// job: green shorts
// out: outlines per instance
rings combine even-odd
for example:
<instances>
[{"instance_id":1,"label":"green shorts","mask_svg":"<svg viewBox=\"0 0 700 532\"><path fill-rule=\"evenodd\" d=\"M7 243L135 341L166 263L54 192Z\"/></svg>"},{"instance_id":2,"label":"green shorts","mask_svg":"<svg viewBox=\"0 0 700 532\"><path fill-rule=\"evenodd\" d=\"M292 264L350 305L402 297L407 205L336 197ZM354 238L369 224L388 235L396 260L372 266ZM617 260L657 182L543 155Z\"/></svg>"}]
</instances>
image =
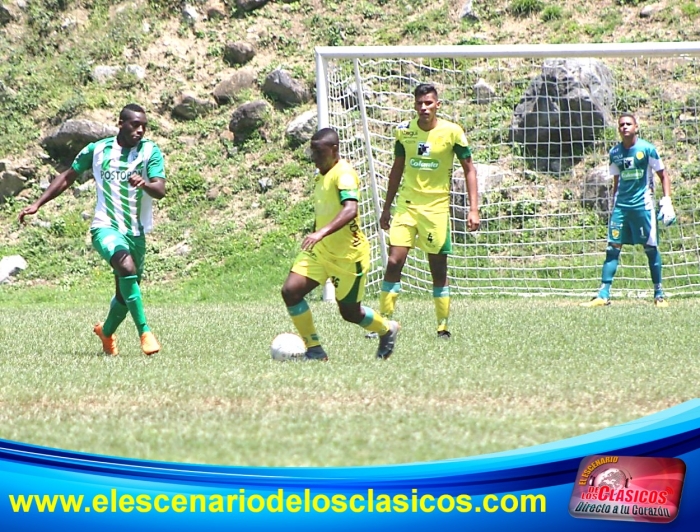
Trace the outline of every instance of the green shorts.
<instances>
[{"instance_id":1,"label":"green shorts","mask_svg":"<svg viewBox=\"0 0 700 532\"><path fill-rule=\"evenodd\" d=\"M138 236L127 236L112 228L92 228L91 233L93 246L100 256L107 261L111 266L111 259L118 251L125 251L130 254L135 264L137 275L140 281L144 268L146 247L144 235Z\"/></svg>"},{"instance_id":2,"label":"green shorts","mask_svg":"<svg viewBox=\"0 0 700 532\"><path fill-rule=\"evenodd\" d=\"M315 281L322 285L330 278L335 286L336 300L343 303L350 304L361 302L364 295L366 278L369 268L369 257L365 257L360 261L356 262L350 261L328 260L322 254L312 251L301 251L296 258L291 271Z\"/></svg>"}]
</instances>

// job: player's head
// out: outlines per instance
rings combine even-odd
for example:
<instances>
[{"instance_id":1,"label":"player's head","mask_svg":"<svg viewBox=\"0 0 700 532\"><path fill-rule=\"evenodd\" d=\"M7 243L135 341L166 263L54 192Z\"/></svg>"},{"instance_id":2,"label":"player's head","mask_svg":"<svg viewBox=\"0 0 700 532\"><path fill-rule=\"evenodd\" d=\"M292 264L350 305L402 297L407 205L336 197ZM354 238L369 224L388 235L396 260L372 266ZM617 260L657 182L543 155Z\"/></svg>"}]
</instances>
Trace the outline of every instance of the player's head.
<instances>
[{"instance_id":1,"label":"player's head","mask_svg":"<svg viewBox=\"0 0 700 532\"><path fill-rule=\"evenodd\" d=\"M419 84L414 91L414 107L418 115L418 121L421 126L432 126L436 118L437 112L440 106L437 90L433 84Z\"/></svg>"},{"instance_id":2,"label":"player's head","mask_svg":"<svg viewBox=\"0 0 700 532\"><path fill-rule=\"evenodd\" d=\"M631 113L624 112L618 117L618 131L623 142L627 141L627 143L634 143L638 132L638 123L636 117Z\"/></svg>"},{"instance_id":3,"label":"player's head","mask_svg":"<svg viewBox=\"0 0 700 532\"><path fill-rule=\"evenodd\" d=\"M139 143L144 136L147 126L147 120L145 110L138 104L131 103L125 106L120 112L118 125L119 129L118 138L120 145L127 147L132 147Z\"/></svg>"},{"instance_id":4,"label":"player's head","mask_svg":"<svg viewBox=\"0 0 700 532\"><path fill-rule=\"evenodd\" d=\"M311 139L310 146L312 159L315 165L322 174L326 173L339 161L339 138L337 132L331 128L323 128L316 132Z\"/></svg>"}]
</instances>

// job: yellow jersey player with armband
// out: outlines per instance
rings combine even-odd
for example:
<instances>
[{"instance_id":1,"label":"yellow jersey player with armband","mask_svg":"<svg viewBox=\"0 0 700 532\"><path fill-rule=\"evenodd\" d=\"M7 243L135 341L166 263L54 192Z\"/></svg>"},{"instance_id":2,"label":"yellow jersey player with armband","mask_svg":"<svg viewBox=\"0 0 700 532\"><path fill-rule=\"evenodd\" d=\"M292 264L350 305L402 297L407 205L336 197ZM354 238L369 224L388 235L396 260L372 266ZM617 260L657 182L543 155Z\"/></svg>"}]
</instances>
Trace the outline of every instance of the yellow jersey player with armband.
<instances>
[{"instance_id":1,"label":"yellow jersey player with armband","mask_svg":"<svg viewBox=\"0 0 700 532\"><path fill-rule=\"evenodd\" d=\"M450 223L450 188L455 155L464 171L470 206L466 225L471 232L479 228L479 219L476 171L464 131L459 125L436 117L440 104L436 88L430 84L420 84L414 91L414 107L418 117L397 126L395 137L394 162L391 169L384 207L380 219L380 226L389 232L389 257L380 295L380 313L392 318L400 289L401 274L410 249L415 245L427 253L433 284L433 294L437 324L437 337L450 338L448 326L450 296L447 275L447 257L451 250ZM392 220L391 207L396 198L395 212Z\"/></svg>"},{"instance_id":2,"label":"yellow jersey player with armband","mask_svg":"<svg viewBox=\"0 0 700 532\"><path fill-rule=\"evenodd\" d=\"M318 171L315 181L314 197L315 229L302 240L301 249L282 288L282 297L295 327L304 341L306 348L305 359L326 361L329 357L321 345L305 295L328 279L333 281L338 307L341 315L347 322L355 323L380 337L376 357L385 360L393 353L399 330L398 324L383 317L361 303L370 261L370 248L367 240L360 228L358 206L360 178L351 165L339 157L339 140L337 132L329 127L318 131L311 139L311 154Z\"/></svg>"},{"instance_id":3,"label":"yellow jersey player with armband","mask_svg":"<svg viewBox=\"0 0 700 532\"><path fill-rule=\"evenodd\" d=\"M654 287L654 306L662 308L669 306L662 288L662 263L658 245L657 220L668 226L675 222L676 216L670 197L671 191L670 179L654 145L638 137L638 124L635 116L629 113L623 113L618 120L618 130L622 141L610 150L610 172L613 177L614 205L608 228L608 245L602 271L602 283L597 296L581 305L587 307L597 307L610 305L610 290L618 265L622 244L640 244L644 246ZM657 217L654 211L654 172L660 177L663 193Z\"/></svg>"}]
</instances>

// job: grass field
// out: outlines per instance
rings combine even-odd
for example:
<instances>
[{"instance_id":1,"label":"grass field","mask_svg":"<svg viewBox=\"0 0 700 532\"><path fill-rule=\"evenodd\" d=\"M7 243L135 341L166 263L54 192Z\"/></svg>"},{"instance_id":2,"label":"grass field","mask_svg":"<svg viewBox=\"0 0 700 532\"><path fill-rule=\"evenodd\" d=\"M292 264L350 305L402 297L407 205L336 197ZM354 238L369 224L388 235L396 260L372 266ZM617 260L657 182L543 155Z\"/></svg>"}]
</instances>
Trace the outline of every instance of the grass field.
<instances>
[{"instance_id":1,"label":"grass field","mask_svg":"<svg viewBox=\"0 0 700 532\"><path fill-rule=\"evenodd\" d=\"M621 301L602 309L580 309L575 300L529 299L453 299L452 341L434 339L432 301L426 297L402 297L398 317L403 326L395 356L384 362L373 359L377 341L364 339L361 328L342 322L333 305L312 302L318 328L331 359L328 363L280 363L270 360L268 346L273 335L293 329L280 300L255 303L182 302L147 296L148 318L163 345L163 351L149 360L140 354L135 326L127 321L119 331L120 357L102 357L90 326L102 318L107 305L74 293L62 303L3 299L0 323L0 438L103 454L171 461L240 465L313 466L384 464L445 459L512 449L574 436L635 419L698 396L699 371L696 328L700 300L678 299L666 310L656 309L647 301Z\"/></svg>"}]
</instances>

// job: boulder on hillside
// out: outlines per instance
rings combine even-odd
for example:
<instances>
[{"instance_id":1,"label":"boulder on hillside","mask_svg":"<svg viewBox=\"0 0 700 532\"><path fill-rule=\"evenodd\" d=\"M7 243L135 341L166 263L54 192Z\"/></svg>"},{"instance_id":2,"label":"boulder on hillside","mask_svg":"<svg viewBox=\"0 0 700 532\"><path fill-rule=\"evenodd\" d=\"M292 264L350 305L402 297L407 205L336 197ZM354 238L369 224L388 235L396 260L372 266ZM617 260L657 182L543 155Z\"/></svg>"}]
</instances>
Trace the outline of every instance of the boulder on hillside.
<instances>
[{"instance_id":1,"label":"boulder on hillside","mask_svg":"<svg viewBox=\"0 0 700 532\"><path fill-rule=\"evenodd\" d=\"M255 46L252 43L244 41L229 42L224 46L223 58L225 62L233 66L246 64L255 56L256 52Z\"/></svg>"},{"instance_id":2,"label":"boulder on hillside","mask_svg":"<svg viewBox=\"0 0 700 532\"><path fill-rule=\"evenodd\" d=\"M212 93L214 98L219 105L227 104L235 100L238 95L243 91L254 87L256 80L256 74L254 70L250 68L245 68L237 71L234 74L218 83Z\"/></svg>"},{"instance_id":3,"label":"boulder on hillside","mask_svg":"<svg viewBox=\"0 0 700 532\"><path fill-rule=\"evenodd\" d=\"M613 177L610 173L609 164L603 164L591 170L585 176L581 188L581 200L584 207L594 209L599 215L608 215L611 211L613 204L612 187L613 189Z\"/></svg>"},{"instance_id":4,"label":"boulder on hillside","mask_svg":"<svg viewBox=\"0 0 700 532\"><path fill-rule=\"evenodd\" d=\"M451 215L456 231L461 232L465 230L465 224L469 210L469 198L463 171L461 167L454 171L451 182L450 205ZM499 166L479 163L474 164L477 174L477 188L478 198L500 186L505 179L511 179L513 176L512 172Z\"/></svg>"},{"instance_id":5,"label":"boulder on hillside","mask_svg":"<svg viewBox=\"0 0 700 532\"><path fill-rule=\"evenodd\" d=\"M237 108L233 113L229 125L229 129L234 135L234 142L239 143L244 142L250 135L261 128L265 125L270 108L269 104L264 99L246 103Z\"/></svg>"},{"instance_id":6,"label":"boulder on hillside","mask_svg":"<svg viewBox=\"0 0 700 532\"><path fill-rule=\"evenodd\" d=\"M4 202L8 198L17 196L26 186L27 178L17 172L9 170L0 171L0 204Z\"/></svg>"},{"instance_id":7,"label":"boulder on hillside","mask_svg":"<svg viewBox=\"0 0 700 532\"><path fill-rule=\"evenodd\" d=\"M603 62L595 59L551 59L544 62L541 74L533 79L514 111L510 133L511 141L523 144L530 163L539 171L554 173L564 172L581 159L586 148L602 135L606 125L610 120L610 110L614 101L613 78L611 71Z\"/></svg>"},{"instance_id":8,"label":"boulder on hillside","mask_svg":"<svg viewBox=\"0 0 700 532\"><path fill-rule=\"evenodd\" d=\"M286 130L285 135L291 147L295 147L308 142L317 130L318 118L318 114L316 108L303 113L290 122Z\"/></svg>"},{"instance_id":9,"label":"boulder on hillside","mask_svg":"<svg viewBox=\"0 0 700 532\"><path fill-rule=\"evenodd\" d=\"M236 0L236 6L239 11L246 12L252 11L261 7L268 3L269 0Z\"/></svg>"},{"instance_id":10,"label":"boulder on hillside","mask_svg":"<svg viewBox=\"0 0 700 532\"><path fill-rule=\"evenodd\" d=\"M204 116L217 107L216 103L212 100L200 98L188 93L182 93L177 99L173 108L172 111L173 116L185 120L195 120L197 117Z\"/></svg>"},{"instance_id":11,"label":"boulder on hillside","mask_svg":"<svg viewBox=\"0 0 700 532\"><path fill-rule=\"evenodd\" d=\"M118 131L118 127L83 119L73 119L67 121L57 128L49 132L41 141L42 147L54 158L61 160L73 159L80 151L84 147L90 143L95 142L104 138L117 135Z\"/></svg>"},{"instance_id":12,"label":"boulder on hillside","mask_svg":"<svg viewBox=\"0 0 700 532\"><path fill-rule=\"evenodd\" d=\"M19 255L5 256L0 261L0 284L9 281L12 277L17 275L21 271L27 268L28 265L25 259Z\"/></svg>"},{"instance_id":13,"label":"boulder on hillside","mask_svg":"<svg viewBox=\"0 0 700 532\"><path fill-rule=\"evenodd\" d=\"M277 68L268 74L262 88L263 92L268 96L286 105L293 106L302 104L308 102L311 98L311 94L308 88L304 84L293 78L289 72L280 68Z\"/></svg>"}]
</instances>

